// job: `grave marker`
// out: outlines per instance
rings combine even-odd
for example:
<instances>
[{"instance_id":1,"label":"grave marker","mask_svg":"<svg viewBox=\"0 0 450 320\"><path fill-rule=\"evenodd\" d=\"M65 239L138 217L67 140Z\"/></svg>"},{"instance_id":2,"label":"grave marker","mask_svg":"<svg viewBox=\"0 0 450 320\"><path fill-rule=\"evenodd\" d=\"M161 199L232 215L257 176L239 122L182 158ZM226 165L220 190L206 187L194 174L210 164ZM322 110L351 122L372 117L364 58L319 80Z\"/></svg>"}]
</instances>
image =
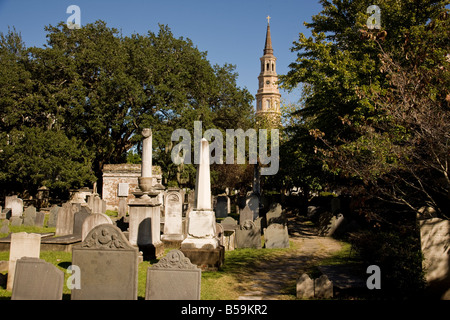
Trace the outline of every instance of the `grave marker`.
<instances>
[{"instance_id":1,"label":"grave marker","mask_svg":"<svg viewBox=\"0 0 450 320\"><path fill-rule=\"evenodd\" d=\"M64 272L59 269L52 264L38 258L24 257L17 260L16 265L13 290L12 293L11 300L62 300L64 280Z\"/></svg>"},{"instance_id":2,"label":"grave marker","mask_svg":"<svg viewBox=\"0 0 450 320\"><path fill-rule=\"evenodd\" d=\"M16 263L17 260L23 257L30 257L39 258L40 252L40 248L41 236L38 234L21 232L19 233L12 233L11 236L10 252L9 257L9 266L7 286L7 290L11 291L13 288Z\"/></svg>"},{"instance_id":3,"label":"grave marker","mask_svg":"<svg viewBox=\"0 0 450 320\"><path fill-rule=\"evenodd\" d=\"M94 213L87 216L84 220L82 226L81 233L82 241L84 241L89 232L97 226L103 224L113 224L112 220L105 214L98 214Z\"/></svg>"},{"instance_id":4,"label":"grave marker","mask_svg":"<svg viewBox=\"0 0 450 320\"><path fill-rule=\"evenodd\" d=\"M71 300L137 300L138 272L138 250L130 244L119 228L113 225L107 224L103 224L97 226L89 232L85 239L79 247L74 247L72 253L72 264L78 266L81 275L80 284L80 289L72 288Z\"/></svg>"},{"instance_id":5,"label":"grave marker","mask_svg":"<svg viewBox=\"0 0 450 320\"><path fill-rule=\"evenodd\" d=\"M172 250L156 264L148 268L147 273L147 279L145 300L200 300L201 280L201 269L189 261L180 250Z\"/></svg>"},{"instance_id":6,"label":"grave marker","mask_svg":"<svg viewBox=\"0 0 450 320\"><path fill-rule=\"evenodd\" d=\"M260 229L256 226L254 222L250 220L246 220L243 225L241 225L239 229L236 230L236 248L252 248L261 249L261 234Z\"/></svg>"},{"instance_id":7,"label":"grave marker","mask_svg":"<svg viewBox=\"0 0 450 320\"><path fill-rule=\"evenodd\" d=\"M297 298L302 299L309 299L314 297L314 281L310 278L308 274L304 273L298 278L296 286Z\"/></svg>"},{"instance_id":8,"label":"grave marker","mask_svg":"<svg viewBox=\"0 0 450 320\"><path fill-rule=\"evenodd\" d=\"M265 247L268 248L289 248L289 241L288 230L287 226L281 224L275 223L271 223L268 227L264 229Z\"/></svg>"}]
</instances>

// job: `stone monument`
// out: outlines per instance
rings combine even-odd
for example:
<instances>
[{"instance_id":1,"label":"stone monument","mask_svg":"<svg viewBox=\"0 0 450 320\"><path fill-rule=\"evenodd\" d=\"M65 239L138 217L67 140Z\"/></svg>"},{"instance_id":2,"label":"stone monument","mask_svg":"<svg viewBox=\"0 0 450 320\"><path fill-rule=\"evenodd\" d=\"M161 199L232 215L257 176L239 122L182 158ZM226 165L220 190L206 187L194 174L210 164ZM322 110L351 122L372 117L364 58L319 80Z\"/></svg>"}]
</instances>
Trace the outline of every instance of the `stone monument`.
<instances>
[{"instance_id":1,"label":"stone monument","mask_svg":"<svg viewBox=\"0 0 450 320\"><path fill-rule=\"evenodd\" d=\"M134 193L135 199L129 202L129 240L132 246L139 246L139 250L143 252L145 258L151 259L158 258L163 255L164 247L160 237L160 208L161 204L158 199L159 192L153 189L152 164L152 133L151 129L147 128L142 131L143 138L141 176L142 177L138 178L140 191Z\"/></svg>"},{"instance_id":2,"label":"stone monument","mask_svg":"<svg viewBox=\"0 0 450 320\"><path fill-rule=\"evenodd\" d=\"M181 244L181 250L185 256L189 258L191 262L199 266L205 270L217 270L223 264L224 258L224 247L220 245L218 240L215 236L216 230L215 212L211 209L211 194L210 171L210 165L209 156L210 158L209 143L204 137L201 141L200 152L200 162L198 166L195 193L196 194L194 209L189 213L188 222L188 233L187 237Z\"/></svg>"}]
</instances>

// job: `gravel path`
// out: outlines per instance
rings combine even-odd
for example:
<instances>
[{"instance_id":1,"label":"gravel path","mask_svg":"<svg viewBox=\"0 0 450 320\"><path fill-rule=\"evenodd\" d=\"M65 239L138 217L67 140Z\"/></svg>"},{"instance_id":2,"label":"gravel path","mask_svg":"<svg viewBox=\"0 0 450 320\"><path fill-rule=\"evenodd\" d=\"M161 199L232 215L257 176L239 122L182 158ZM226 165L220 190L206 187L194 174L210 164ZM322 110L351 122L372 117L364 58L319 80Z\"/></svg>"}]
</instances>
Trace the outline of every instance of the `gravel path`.
<instances>
[{"instance_id":1,"label":"gravel path","mask_svg":"<svg viewBox=\"0 0 450 320\"><path fill-rule=\"evenodd\" d=\"M256 264L254 271L251 275L247 275L241 282L242 288L245 293L240 296L238 300L267 300L272 299L277 300L288 299L292 299L292 295L295 295L295 287L297 278L309 267L339 251L342 247L340 242L330 237L321 237L317 235L317 230L300 217L288 217L288 227L290 239L293 243L293 249L281 252L276 256L268 260L261 261Z\"/></svg>"}]
</instances>

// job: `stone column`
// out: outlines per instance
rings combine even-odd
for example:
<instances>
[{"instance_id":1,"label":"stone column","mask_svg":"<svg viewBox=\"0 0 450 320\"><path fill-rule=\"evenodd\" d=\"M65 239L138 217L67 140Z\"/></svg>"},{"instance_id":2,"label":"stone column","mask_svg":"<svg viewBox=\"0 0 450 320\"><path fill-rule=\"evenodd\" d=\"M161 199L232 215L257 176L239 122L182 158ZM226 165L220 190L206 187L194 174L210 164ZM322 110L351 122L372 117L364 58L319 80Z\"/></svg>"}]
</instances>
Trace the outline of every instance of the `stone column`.
<instances>
[{"instance_id":1,"label":"stone column","mask_svg":"<svg viewBox=\"0 0 450 320\"><path fill-rule=\"evenodd\" d=\"M142 135L144 136L142 155L142 164L141 177L138 179L140 191L133 194L137 197L129 203L129 242L133 245L139 247L139 250L143 251L145 257L150 259L154 258L158 258L164 254L164 246L160 238L160 209L161 203L157 200L158 192L152 188L152 136L151 129L143 129Z\"/></svg>"}]
</instances>

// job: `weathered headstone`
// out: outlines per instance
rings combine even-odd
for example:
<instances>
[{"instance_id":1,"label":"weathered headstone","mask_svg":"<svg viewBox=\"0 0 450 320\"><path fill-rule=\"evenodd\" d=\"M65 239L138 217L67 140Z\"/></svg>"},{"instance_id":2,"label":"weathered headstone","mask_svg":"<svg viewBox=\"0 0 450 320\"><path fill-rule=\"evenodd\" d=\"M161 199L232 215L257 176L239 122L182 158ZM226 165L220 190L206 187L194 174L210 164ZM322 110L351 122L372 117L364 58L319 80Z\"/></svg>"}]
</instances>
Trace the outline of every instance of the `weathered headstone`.
<instances>
[{"instance_id":1,"label":"weathered headstone","mask_svg":"<svg viewBox=\"0 0 450 320\"><path fill-rule=\"evenodd\" d=\"M9 259L9 268L8 275L7 290L12 290L14 282L15 269L17 260L23 257L30 257L39 258L40 252L40 248L41 236L38 234L21 232L19 233L12 233L11 236L10 252Z\"/></svg>"},{"instance_id":2,"label":"weathered headstone","mask_svg":"<svg viewBox=\"0 0 450 320\"><path fill-rule=\"evenodd\" d=\"M239 225L243 225L245 222L245 221L249 220L253 221L253 215L254 215L252 210L247 206L245 206L245 208L240 211L239 218Z\"/></svg>"},{"instance_id":3,"label":"weathered headstone","mask_svg":"<svg viewBox=\"0 0 450 320\"><path fill-rule=\"evenodd\" d=\"M58 217L57 219L55 235L58 236L68 235L73 233L73 225L74 219L75 209L70 202L67 202L62 205L58 212Z\"/></svg>"},{"instance_id":4,"label":"weathered headstone","mask_svg":"<svg viewBox=\"0 0 450 320\"><path fill-rule=\"evenodd\" d=\"M216 218L224 218L228 216L228 204L229 200L228 196L218 196L217 198L217 202L215 208L215 214Z\"/></svg>"},{"instance_id":5,"label":"weathered headstone","mask_svg":"<svg viewBox=\"0 0 450 320\"><path fill-rule=\"evenodd\" d=\"M24 210L23 215L24 216L23 221L24 226L33 226L35 225L36 213L36 208L33 206L29 206Z\"/></svg>"},{"instance_id":6,"label":"weathered headstone","mask_svg":"<svg viewBox=\"0 0 450 320\"><path fill-rule=\"evenodd\" d=\"M240 228L236 230L236 248L254 248L258 249L261 248L261 233L259 228L257 228L254 222L250 220L246 220L243 225L240 225Z\"/></svg>"},{"instance_id":7,"label":"weathered headstone","mask_svg":"<svg viewBox=\"0 0 450 320\"><path fill-rule=\"evenodd\" d=\"M276 223L286 225L286 218L282 208L281 204L277 203L272 203L270 206L269 210L266 214L266 218L267 226L268 226L273 223Z\"/></svg>"},{"instance_id":8,"label":"weathered headstone","mask_svg":"<svg viewBox=\"0 0 450 320\"><path fill-rule=\"evenodd\" d=\"M302 299L309 299L314 297L314 280L311 279L308 274L304 273L298 278L296 286L297 298Z\"/></svg>"},{"instance_id":9,"label":"weathered headstone","mask_svg":"<svg viewBox=\"0 0 450 320\"><path fill-rule=\"evenodd\" d=\"M34 222L35 226L39 227L43 227L44 224L45 214L44 212L36 212L36 217Z\"/></svg>"},{"instance_id":10,"label":"weathered headstone","mask_svg":"<svg viewBox=\"0 0 450 320\"><path fill-rule=\"evenodd\" d=\"M3 219L2 224L0 231L1 234L8 234L10 232L9 227L9 220L4 220Z\"/></svg>"},{"instance_id":11,"label":"weathered headstone","mask_svg":"<svg viewBox=\"0 0 450 320\"><path fill-rule=\"evenodd\" d=\"M22 218L23 217L13 216L10 219L10 225L13 226L21 226L23 221Z\"/></svg>"},{"instance_id":12,"label":"weathered headstone","mask_svg":"<svg viewBox=\"0 0 450 320\"><path fill-rule=\"evenodd\" d=\"M221 221L221 223L225 230L229 230L230 229L234 230L238 228L238 225L236 220L231 217L227 217Z\"/></svg>"},{"instance_id":13,"label":"weathered headstone","mask_svg":"<svg viewBox=\"0 0 450 320\"><path fill-rule=\"evenodd\" d=\"M424 257L423 266L426 273L425 278L428 284L427 290L429 294L443 300L450 300L450 220L446 220L438 218L431 218L429 219L419 220L421 243L421 249Z\"/></svg>"},{"instance_id":14,"label":"weathered headstone","mask_svg":"<svg viewBox=\"0 0 450 320\"><path fill-rule=\"evenodd\" d=\"M224 230L223 226L219 223L216 223L216 235L215 235L218 240L219 240L219 244L223 246L224 244Z\"/></svg>"},{"instance_id":15,"label":"weathered headstone","mask_svg":"<svg viewBox=\"0 0 450 320\"><path fill-rule=\"evenodd\" d=\"M327 236L331 236L337 232L337 231L342 225L344 221L344 217L343 214L339 213L337 216L333 215L330 220L330 222L327 228L326 234Z\"/></svg>"},{"instance_id":16,"label":"weathered headstone","mask_svg":"<svg viewBox=\"0 0 450 320\"><path fill-rule=\"evenodd\" d=\"M10 208L4 208L1 212L0 219L10 219L12 215L12 209Z\"/></svg>"},{"instance_id":17,"label":"weathered headstone","mask_svg":"<svg viewBox=\"0 0 450 320\"><path fill-rule=\"evenodd\" d=\"M246 206L252 211L253 215L252 220L254 220L259 217L259 205L260 203L259 198L256 194L252 194L246 198Z\"/></svg>"},{"instance_id":18,"label":"weathered headstone","mask_svg":"<svg viewBox=\"0 0 450 320\"><path fill-rule=\"evenodd\" d=\"M328 299L333 297L333 284L328 278L326 275L321 275L320 277L314 280L314 294L315 298L324 299Z\"/></svg>"},{"instance_id":19,"label":"weathered headstone","mask_svg":"<svg viewBox=\"0 0 450 320\"><path fill-rule=\"evenodd\" d=\"M50 209L49 216L47 223L47 226L51 228L56 226L58 215L59 209L62 208L56 205Z\"/></svg>"},{"instance_id":20,"label":"weathered headstone","mask_svg":"<svg viewBox=\"0 0 450 320\"><path fill-rule=\"evenodd\" d=\"M164 202L165 203L164 212L164 233L161 240L167 240L171 241L176 240L182 240L184 239L182 223L182 212L183 206L181 194L178 190L169 190L166 195Z\"/></svg>"},{"instance_id":21,"label":"weathered headstone","mask_svg":"<svg viewBox=\"0 0 450 320\"><path fill-rule=\"evenodd\" d=\"M289 248L289 241L288 230L287 226L281 225L283 224L273 223L268 226L268 227L264 229L265 248Z\"/></svg>"},{"instance_id":22,"label":"weathered headstone","mask_svg":"<svg viewBox=\"0 0 450 320\"><path fill-rule=\"evenodd\" d=\"M82 235L82 232L83 224L86 218L90 216L90 213L89 213L85 210L82 207L81 211L76 212L74 215L73 229L72 234L78 235Z\"/></svg>"},{"instance_id":23,"label":"weathered headstone","mask_svg":"<svg viewBox=\"0 0 450 320\"><path fill-rule=\"evenodd\" d=\"M15 196L9 196L5 197L5 208L10 208L12 209L11 214L13 216L21 216L23 213L23 201L22 199L17 197L17 195L13 195Z\"/></svg>"},{"instance_id":24,"label":"weathered headstone","mask_svg":"<svg viewBox=\"0 0 450 320\"><path fill-rule=\"evenodd\" d=\"M81 234L82 238L81 237L82 241L84 241L89 232L97 226L103 224L113 224L112 220L105 214L98 214L94 213L89 215L84 219L84 220L82 224Z\"/></svg>"},{"instance_id":25,"label":"weathered headstone","mask_svg":"<svg viewBox=\"0 0 450 320\"><path fill-rule=\"evenodd\" d=\"M130 244L119 228L113 225L107 224L103 224L97 226L89 232L85 239L79 247L74 247L72 253L72 264L78 266L81 277L79 290L75 286L72 290L71 299L76 300L137 300L138 269L138 250Z\"/></svg>"},{"instance_id":26,"label":"weathered headstone","mask_svg":"<svg viewBox=\"0 0 450 320\"><path fill-rule=\"evenodd\" d=\"M14 284L12 292L11 300L62 300L64 281L64 272L62 271L52 264L38 258L24 257L16 261L16 267L15 271Z\"/></svg>"},{"instance_id":27,"label":"weathered headstone","mask_svg":"<svg viewBox=\"0 0 450 320\"><path fill-rule=\"evenodd\" d=\"M147 275L147 282L145 300L200 300L201 280L201 269L191 263L189 259L179 250L172 250L156 264L148 268Z\"/></svg>"},{"instance_id":28,"label":"weathered headstone","mask_svg":"<svg viewBox=\"0 0 450 320\"><path fill-rule=\"evenodd\" d=\"M125 217L127 212L128 212L128 207L127 198L123 197L121 197L119 198L118 211L118 218Z\"/></svg>"}]
</instances>

